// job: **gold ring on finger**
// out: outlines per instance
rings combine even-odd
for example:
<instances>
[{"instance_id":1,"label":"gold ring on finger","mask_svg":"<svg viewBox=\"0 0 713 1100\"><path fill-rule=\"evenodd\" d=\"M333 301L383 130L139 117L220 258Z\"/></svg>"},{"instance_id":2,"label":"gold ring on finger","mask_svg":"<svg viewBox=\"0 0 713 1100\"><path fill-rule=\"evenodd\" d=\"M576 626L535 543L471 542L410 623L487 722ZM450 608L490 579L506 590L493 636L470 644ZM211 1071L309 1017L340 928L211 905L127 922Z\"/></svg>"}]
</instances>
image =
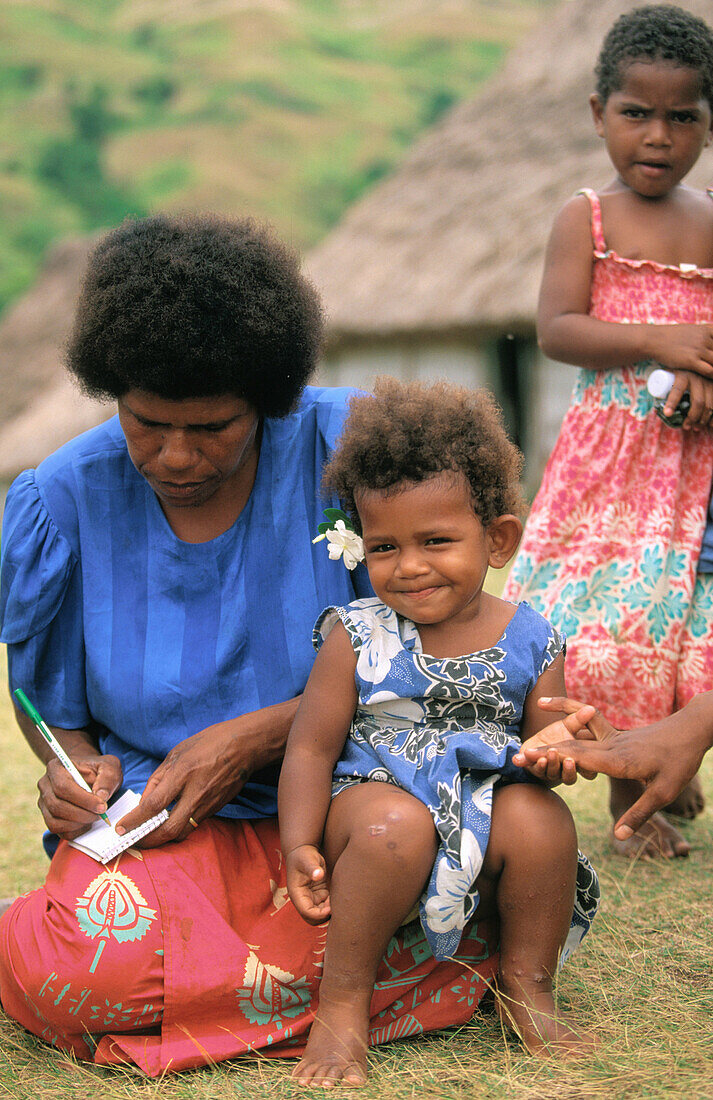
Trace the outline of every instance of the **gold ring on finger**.
<instances>
[{"instance_id":1,"label":"gold ring on finger","mask_svg":"<svg viewBox=\"0 0 713 1100\"><path fill-rule=\"evenodd\" d=\"M191 815L188 819L193 828L198 828L198 824Z\"/></svg>"}]
</instances>

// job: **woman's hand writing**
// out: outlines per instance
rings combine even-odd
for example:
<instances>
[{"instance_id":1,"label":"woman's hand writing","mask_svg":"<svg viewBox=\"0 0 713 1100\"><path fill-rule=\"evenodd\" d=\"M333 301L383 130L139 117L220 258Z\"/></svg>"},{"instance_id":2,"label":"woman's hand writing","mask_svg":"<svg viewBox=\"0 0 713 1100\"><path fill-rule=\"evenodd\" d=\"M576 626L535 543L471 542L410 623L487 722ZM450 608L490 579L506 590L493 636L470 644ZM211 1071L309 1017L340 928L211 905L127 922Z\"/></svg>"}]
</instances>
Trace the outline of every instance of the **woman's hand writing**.
<instances>
[{"instance_id":1,"label":"woman's hand writing","mask_svg":"<svg viewBox=\"0 0 713 1100\"><path fill-rule=\"evenodd\" d=\"M71 840L80 835L97 820L97 815L106 811L108 800L122 782L122 768L117 756L99 754L91 745L87 745L85 750L68 751L74 763L91 788L91 793L83 790L75 781L64 766L54 757L47 762L47 770L38 783L39 794L38 805L48 829L63 839Z\"/></svg>"}]
</instances>

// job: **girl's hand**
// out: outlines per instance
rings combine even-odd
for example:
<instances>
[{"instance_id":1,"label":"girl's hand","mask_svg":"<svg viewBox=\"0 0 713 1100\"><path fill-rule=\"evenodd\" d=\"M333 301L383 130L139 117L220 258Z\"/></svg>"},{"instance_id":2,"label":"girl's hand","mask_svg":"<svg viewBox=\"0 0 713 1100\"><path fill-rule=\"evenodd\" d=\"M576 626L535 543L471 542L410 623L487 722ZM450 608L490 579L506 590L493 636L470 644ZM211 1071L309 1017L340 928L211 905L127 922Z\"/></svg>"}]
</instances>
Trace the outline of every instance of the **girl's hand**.
<instances>
[{"instance_id":1,"label":"girl's hand","mask_svg":"<svg viewBox=\"0 0 713 1100\"><path fill-rule=\"evenodd\" d=\"M513 763L524 768L534 776L552 786L562 783L569 786L576 782L578 774L590 781L597 773L576 764L574 759L567 754L566 741L576 745L576 739L591 739L595 736L589 731L587 724L595 714L595 707L582 704L577 710L549 724L524 742L520 752L513 757ZM542 696L538 703L546 710L551 700Z\"/></svg>"},{"instance_id":2,"label":"girl's hand","mask_svg":"<svg viewBox=\"0 0 713 1100\"><path fill-rule=\"evenodd\" d=\"M72 754L73 762L90 787L92 793L83 790L75 781L64 766L55 758L48 761L46 774L38 781L39 796L38 805L48 829L63 839L73 840L97 821L97 815L106 811L108 800L122 782L122 768L118 758L112 755L102 755L88 747L83 755Z\"/></svg>"},{"instance_id":3,"label":"girl's hand","mask_svg":"<svg viewBox=\"0 0 713 1100\"><path fill-rule=\"evenodd\" d=\"M326 865L323 857L318 848L312 845L304 844L291 851L286 858L287 872L287 887L290 898L301 916L309 924L321 924L331 915Z\"/></svg>"},{"instance_id":4,"label":"girl's hand","mask_svg":"<svg viewBox=\"0 0 713 1100\"><path fill-rule=\"evenodd\" d=\"M647 327L647 333L650 357L672 370L690 372L708 378L713 378L713 324L652 324ZM678 400L685 390L680 390L678 396Z\"/></svg>"},{"instance_id":5,"label":"girl's hand","mask_svg":"<svg viewBox=\"0 0 713 1100\"><path fill-rule=\"evenodd\" d=\"M664 409L665 414L670 416L676 409L684 393L689 392L691 403L686 419L682 425L684 429L698 431L702 429L711 427L711 418L713 414L713 381L693 372L676 370L675 375L675 380L671 390L668 395Z\"/></svg>"}]
</instances>

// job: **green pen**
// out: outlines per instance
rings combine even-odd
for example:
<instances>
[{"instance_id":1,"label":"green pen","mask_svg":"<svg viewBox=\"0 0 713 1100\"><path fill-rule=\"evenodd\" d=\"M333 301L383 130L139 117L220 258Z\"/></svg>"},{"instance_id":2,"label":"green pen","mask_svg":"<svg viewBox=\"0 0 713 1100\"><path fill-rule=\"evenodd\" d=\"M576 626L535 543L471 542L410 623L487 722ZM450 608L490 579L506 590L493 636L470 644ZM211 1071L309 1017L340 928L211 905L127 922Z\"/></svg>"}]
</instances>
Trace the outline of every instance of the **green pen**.
<instances>
[{"instance_id":1,"label":"green pen","mask_svg":"<svg viewBox=\"0 0 713 1100\"><path fill-rule=\"evenodd\" d=\"M54 753L78 785L88 792L93 793L86 781L44 721L36 709L21 689L17 688L13 693L22 708L47 742ZM106 812L99 815L113 830L114 828Z\"/></svg>"}]
</instances>

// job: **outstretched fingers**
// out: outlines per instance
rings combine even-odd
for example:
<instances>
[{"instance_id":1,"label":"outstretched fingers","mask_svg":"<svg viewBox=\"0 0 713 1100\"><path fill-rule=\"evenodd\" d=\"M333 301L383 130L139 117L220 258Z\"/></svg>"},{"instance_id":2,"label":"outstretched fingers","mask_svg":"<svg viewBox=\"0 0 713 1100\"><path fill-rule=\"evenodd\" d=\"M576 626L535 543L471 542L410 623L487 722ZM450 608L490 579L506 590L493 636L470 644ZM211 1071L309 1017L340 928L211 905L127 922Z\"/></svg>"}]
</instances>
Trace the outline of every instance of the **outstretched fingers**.
<instances>
[{"instance_id":1,"label":"outstretched fingers","mask_svg":"<svg viewBox=\"0 0 713 1100\"><path fill-rule=\"evenodd\" d=\"M567 717L563 720L570 732L579 739L604 741L617 732L600 711L596 707L565 697L547 697L543 696L538 699L538 704L542 709L550 711L564 712Z\"/></svg>"}]
</instances>

